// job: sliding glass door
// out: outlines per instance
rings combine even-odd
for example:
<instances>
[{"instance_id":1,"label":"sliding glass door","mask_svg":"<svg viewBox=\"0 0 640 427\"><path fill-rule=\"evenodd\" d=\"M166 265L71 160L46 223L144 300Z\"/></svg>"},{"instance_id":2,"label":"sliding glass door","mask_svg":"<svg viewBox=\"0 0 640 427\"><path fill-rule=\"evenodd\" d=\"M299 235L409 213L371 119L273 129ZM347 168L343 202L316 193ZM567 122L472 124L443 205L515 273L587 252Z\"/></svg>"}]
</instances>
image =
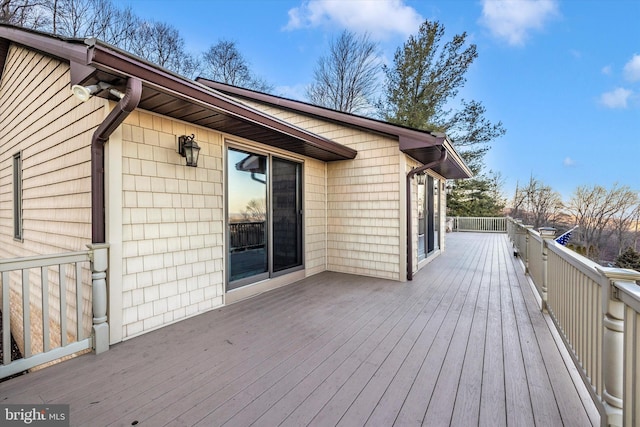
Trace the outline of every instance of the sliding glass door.
<instances>
[{"instance_id":1,"label":"sliding glass door","mask_svg":"<svg viewBox=\"0 0 640 427\"><path fill-rule=\"evenodd\" d=\"M417 248L419 261L425 258L430 254L439 248L440 218L439 193L440 180L427 175L426 184L418 184L418 243Z\"/></svg>"},{"instance_id":2,"label":"sliding glass door","mask_svg":"<svg viewBox=\"0 0 640 427\"><path fill-rule=\"evenodd\" d=\"M228 251L228 290L236 288L265 279L286 271L302 266L302 164L273 156L229 147L227 153Z\"/></svg>"}]
</instances>

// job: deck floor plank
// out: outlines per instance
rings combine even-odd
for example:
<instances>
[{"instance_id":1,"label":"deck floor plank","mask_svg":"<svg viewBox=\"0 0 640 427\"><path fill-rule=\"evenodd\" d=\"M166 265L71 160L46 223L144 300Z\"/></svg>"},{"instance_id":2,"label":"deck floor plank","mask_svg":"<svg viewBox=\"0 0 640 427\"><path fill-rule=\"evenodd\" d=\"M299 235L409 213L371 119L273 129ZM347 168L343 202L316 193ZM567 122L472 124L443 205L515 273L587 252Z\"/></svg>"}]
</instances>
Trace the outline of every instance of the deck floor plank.
<instances>
[{"instance_id":1,"label":"deck floor plank","mask_svg":"<svg viewBox=\"0 0 640 427\"><path fill-rule=\"evenodd\" d=\"M486 328L485 348L480 406L480 426L506 426L505 378L504 358L502 327L500 280L498 269L498 256L495 245L488 262L490 269L488 273L490 277L490 284L488 306L488 314Z\"/></svg>"},{"instance_id":2,"label":"deck floor plank","mask_svg":"<svg viewBox=\"0 0 640 427\"><path fill-rule=\"evenodd\" d=\"M320 273L294 284L179 322L113 346L109 351L98 356L89 354L0 384L0 400L6 403L69 403L71 410L71 425L177 425L228 426L315 425L373 426L438 425L596 425L599 421L573 368L566 365L550 330L548 319L541 313L528 282L505 234L454 233L446 235L447 250L415 275L412 282L403 283L330 272Z\"/></svg>"}]
</instances>

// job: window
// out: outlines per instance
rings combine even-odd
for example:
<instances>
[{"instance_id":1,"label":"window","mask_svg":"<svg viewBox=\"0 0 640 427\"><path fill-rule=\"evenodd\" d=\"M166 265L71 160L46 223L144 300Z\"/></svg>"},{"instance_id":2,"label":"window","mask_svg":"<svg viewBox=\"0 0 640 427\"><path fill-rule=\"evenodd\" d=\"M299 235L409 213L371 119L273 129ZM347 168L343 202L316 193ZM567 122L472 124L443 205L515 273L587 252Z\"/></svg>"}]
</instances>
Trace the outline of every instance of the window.
<instances>
[{"instance_id":1,"label":"window","mask_svg":"<svg viewBox=\"0 0 640 427\"><path fill-rule=\"evenodd\" d=\"M22 240L22 232L23 234L22 225L22 153L20 152L13 155L13 205L14 227L14 238L17 239Z\"/></svg>"}]
</instances>

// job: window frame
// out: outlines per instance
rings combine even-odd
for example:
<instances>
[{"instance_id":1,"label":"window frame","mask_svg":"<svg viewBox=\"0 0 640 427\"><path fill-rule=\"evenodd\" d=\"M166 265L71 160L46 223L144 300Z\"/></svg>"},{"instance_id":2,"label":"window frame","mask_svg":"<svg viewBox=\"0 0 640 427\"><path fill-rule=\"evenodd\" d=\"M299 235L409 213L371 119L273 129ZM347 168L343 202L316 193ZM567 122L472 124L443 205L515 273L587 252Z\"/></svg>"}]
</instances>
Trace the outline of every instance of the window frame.
<instances>
[{"instance_id":1,"label":"window frame","mask_svg":"<svg viewBox=\"0 0 640 427\"><path fill-rule=\"evenodd\" d=\"M23 154L21 150L13 155L13 218L14 240L22 242L23 240L23 179L22 162Z\"/></svg>"}]
</instances>

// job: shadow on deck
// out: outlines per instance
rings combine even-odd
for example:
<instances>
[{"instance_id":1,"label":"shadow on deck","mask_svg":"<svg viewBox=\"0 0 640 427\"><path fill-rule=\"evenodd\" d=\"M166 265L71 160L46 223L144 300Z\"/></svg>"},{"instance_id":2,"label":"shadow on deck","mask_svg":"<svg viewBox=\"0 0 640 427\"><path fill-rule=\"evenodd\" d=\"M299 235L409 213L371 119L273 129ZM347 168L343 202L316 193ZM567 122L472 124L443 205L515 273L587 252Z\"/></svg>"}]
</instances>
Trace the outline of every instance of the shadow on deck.
<instances>
[{"instance_id":1,"label":"shadow on deck","mask_svg":"<svg viewBox=\"0 0 640 427\"><path fill-rule=\"evenodd\" d=\"M68 403L71 409L71 425L224 425L244 426L305 425L385 426L396 425L543 425L599 425L599 416L571 362L565 362L547 321L542 315L505 234L456 233L447 235L447 250L417 274L412 282L404 283L329 272L313 276L300 282L157 330L117 345L99 356L87 355L0 384L0 400L4 403Z\"/></svg>"}]
</instances>

